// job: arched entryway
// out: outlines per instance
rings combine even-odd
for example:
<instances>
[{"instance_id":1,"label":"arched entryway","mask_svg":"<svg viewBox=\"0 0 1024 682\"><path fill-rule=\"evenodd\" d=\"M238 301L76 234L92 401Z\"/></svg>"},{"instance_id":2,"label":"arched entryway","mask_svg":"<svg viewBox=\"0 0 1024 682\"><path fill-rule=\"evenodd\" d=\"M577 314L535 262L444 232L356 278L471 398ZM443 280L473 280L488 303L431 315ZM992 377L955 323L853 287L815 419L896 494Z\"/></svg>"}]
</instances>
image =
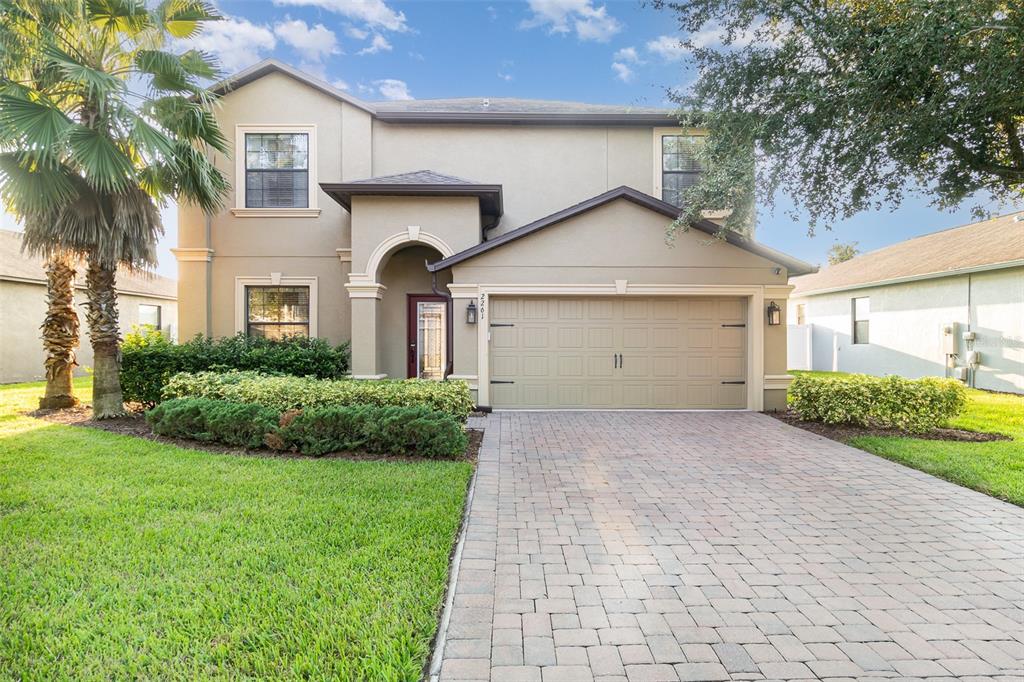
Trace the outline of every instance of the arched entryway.
<instances>
[{"instance_id":1,"label":"arched entryway","mask_svg":"<svg viewBox=\"0 0 1024 682\"><path fill-rule=\"evenodd\" d=\"M434 291L431 274L426 270L426 263L440 260L443 256L436 248L419 243L413 243L392 253L380 268L378 282L385 287L381 294L378 342L378 371L392 378L416 377L439 380L443 378L449 361L448 326L449 305L446 296L451 278L450 272L438 273L437 290L440 294Z\"/></svg>"}]
</instances>

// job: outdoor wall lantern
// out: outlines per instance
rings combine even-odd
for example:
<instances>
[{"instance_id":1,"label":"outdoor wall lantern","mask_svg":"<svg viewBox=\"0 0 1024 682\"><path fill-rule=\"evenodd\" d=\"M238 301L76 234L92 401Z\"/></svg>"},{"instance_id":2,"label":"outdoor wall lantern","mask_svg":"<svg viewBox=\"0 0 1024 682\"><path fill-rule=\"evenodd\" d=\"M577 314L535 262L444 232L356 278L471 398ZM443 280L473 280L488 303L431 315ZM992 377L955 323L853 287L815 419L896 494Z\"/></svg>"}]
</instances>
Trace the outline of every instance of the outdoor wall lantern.
<instances>
[{"instance_id":1,"label":"outdoor wall lantern","mask_svg":"<svg viewBox=\"0 0 1024 682\"><path fill-rule=\"evenodd\" d=\"M770 326L777 326L781 324L781 308L772 300L767 307L767 321Z\"/></svg>"},{"instance_id":2,"label":"outdoor wall lantern","mask_svg":"<svg viewBox=\"0 0 1024 682\"><path fill-rule=\"evenodd\" d=\"M468 305L466 309L466 323L472 325L477 323L477 307L475 301L471 300Z\"/></svg>"}]
</instances>

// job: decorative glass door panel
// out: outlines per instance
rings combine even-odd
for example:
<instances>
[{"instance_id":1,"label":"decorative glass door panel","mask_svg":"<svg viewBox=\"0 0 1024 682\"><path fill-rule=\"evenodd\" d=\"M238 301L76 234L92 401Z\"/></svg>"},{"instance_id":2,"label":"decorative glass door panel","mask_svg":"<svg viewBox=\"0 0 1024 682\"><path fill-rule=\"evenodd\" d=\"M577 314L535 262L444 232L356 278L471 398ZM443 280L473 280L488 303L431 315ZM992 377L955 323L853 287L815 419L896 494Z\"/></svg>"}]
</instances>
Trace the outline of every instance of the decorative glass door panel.
<instances>
[{"instance_id":1,"label":"decorative glass door panel","mask_svg":"<svg viewBox=\"0 0 1024 682\"><path fill-rule=\"evenodd\" d=\"M446 304L443 299L430 300L435 297L418 296L410 300L411 313L410 322L414 324L415 336L410 341L411 360L410 365L410 375L417 378L441 381L444 377L446 362Z\"/></svg>"}]
</instances>

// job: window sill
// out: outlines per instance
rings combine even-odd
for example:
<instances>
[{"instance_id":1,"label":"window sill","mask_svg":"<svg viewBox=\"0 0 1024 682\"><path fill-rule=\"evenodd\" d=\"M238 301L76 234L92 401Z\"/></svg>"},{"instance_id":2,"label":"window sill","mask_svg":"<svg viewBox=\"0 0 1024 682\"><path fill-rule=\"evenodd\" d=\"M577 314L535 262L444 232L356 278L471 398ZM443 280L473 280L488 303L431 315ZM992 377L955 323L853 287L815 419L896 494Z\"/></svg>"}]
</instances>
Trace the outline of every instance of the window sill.
<instances>
[{"instance_id":1,"label":"window sill","mask_svg":"<svg viewBox=\"0 0 1024 682\"><path fill-rule=\"evenodd\" d=\"M318 208L240 208L236 207L229 210L234 217L274 217L305 218L314 218L319 217L321 210Z\"/></svg>"}]
</instances>

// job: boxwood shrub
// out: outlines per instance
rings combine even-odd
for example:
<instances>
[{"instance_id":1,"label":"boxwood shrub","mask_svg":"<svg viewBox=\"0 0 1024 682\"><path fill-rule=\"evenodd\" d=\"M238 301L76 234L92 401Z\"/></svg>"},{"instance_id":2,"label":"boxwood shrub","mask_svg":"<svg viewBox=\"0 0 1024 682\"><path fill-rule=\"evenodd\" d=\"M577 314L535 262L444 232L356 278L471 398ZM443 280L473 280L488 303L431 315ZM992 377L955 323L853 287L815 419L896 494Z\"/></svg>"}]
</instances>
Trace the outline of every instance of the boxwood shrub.
<instances>
[{"instance_id":1,"label":"boxwood shrub","mask_svg":"<svg viewBox=\"0 0 1024 682\"><path fill-rule=\"evenodd\" d=\"M465 381L391 380L323 380L306 377L284 376L270 376L256 372L230 371L226 372L179 373L168 380L163 393L163 398L200 397L259 404L281 411L333 406L370 405L380 406L423 407L449 414L464 423L474 406L468 385Z\"/></svg>"},{"instance_id":2,"label":"boxwood shrub","mask_svg":"<svg viewBox=\"0 0 1024 682\"><path fill-rule=\"evenodd\" d=\"M158 330L137 330L126 336L122 345L122 360L121 379L125 400L151 405L160 401L164 385L176 373L236 369L322 378L340 378L349 370L349 344L333 347L324 339L297 337L274 340L240 335L213 340L200 336L182 344L174 344Z\"/></svg>"},{"instance_id":3,"label":"boxwood shrub","mask_svg":"<svg viewBox=\"0 0 1024 682\"><path fill-rule=\"evenodd\" d=\"M421 407L382 407L370 405L320 407L286 413L260 405L205 398L176 398L166 400L147 412L147 419L155 434L251 448L267 445L274 448L292 450L315 456L337 451L360 451L379 454L412 455L427 457L447 457L462 454L468 443L467 435L459 422L451 415Z\"/></svg>"},{"instance_id":4,"label":"boxwood shrub","mask_svg":"<svg viewBox=\"0 0 1024 682\"><path fill-rule=\"evenodd\" d=\"M799 374L789 386L788 403L801 419L832 424L851 424L869 427L897 428L912 432L923 432L939 427L962 412L966 405L967 395L963 385L952 379L926 378L911 380L896 376L877 377L859 374L830 376Z\"/></svg>"}]
</instances>

